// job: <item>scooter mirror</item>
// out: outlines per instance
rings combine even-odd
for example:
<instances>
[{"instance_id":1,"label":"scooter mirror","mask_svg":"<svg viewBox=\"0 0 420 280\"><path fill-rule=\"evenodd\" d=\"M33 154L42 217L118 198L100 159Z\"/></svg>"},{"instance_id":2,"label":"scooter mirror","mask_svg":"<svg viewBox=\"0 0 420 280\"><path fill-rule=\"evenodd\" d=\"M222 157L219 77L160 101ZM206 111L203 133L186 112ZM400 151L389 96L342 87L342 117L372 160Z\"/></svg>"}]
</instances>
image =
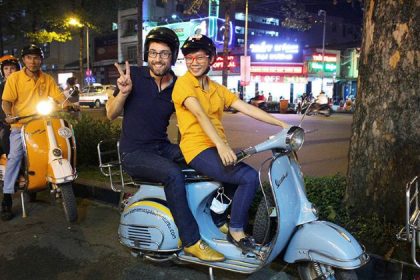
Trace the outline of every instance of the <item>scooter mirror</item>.
<instances>
[{"instance_id":1,"label":"scooter mirror","mask_svg":"<svg viewBox=\"0 0 420 280\"><path fill-rule=\"evenodd\" d=\"M36 106L38 114L43 115L47 115L51 113L53 109L54 105L52 101L48 100L43 100L45 101L40 101Z\"/></svg>"}]
</instances>

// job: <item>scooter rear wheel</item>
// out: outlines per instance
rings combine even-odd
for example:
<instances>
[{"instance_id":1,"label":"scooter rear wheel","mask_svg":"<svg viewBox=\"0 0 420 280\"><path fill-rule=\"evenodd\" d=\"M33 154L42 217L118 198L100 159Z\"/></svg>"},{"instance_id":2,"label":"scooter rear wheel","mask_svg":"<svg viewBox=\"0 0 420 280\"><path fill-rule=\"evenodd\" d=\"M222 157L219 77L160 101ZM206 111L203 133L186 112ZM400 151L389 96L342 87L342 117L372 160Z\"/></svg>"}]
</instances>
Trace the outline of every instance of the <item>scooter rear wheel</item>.
<instances>
[{"instance_id":1,"label":"scooter rear wheel","mask_svg":"<svg viewBox=\"0 0 420 280\"><path fill-rule=\"evenodd\" d=\"M62 202L66 219L69 222L75 222L77 219L77 207L76 200L71 183L64 183L66 184L61 184L57 186L61 189Z\"/></svg>"},{"instance_id":2,"label":"scooter rear wheel","mask_svg":"<svg viewBox=\"0 0 420 280\"><path fill-rule=\"evenodd\" d=\"M326 266L321 264L317 264L320 270L325 273L327 271L331 271L335 272L333 278L329 278L327 279L346 280L358 280L358 276L354 270L342 270ZM300 278L300 279L305 280L321 279L319 273L318 273L314 263L310 262L306 262L298 265L298 270Z\"/></svg>"}]
</instances>

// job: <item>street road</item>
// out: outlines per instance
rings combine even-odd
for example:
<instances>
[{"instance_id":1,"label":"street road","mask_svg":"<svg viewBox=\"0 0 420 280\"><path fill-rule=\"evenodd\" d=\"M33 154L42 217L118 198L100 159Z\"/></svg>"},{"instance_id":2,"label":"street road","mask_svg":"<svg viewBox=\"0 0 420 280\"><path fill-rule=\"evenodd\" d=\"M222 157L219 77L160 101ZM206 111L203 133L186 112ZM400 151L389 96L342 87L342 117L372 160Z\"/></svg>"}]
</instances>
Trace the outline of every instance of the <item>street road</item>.
<instances>
[{"instance_id":1,"label":"street road","mask_svg":"<svg viewBox=\"0 0 420 280\"><path fill-rule=\"evenodd\" d=\"M352 114L334 114L330 117L316 116L305 117L302 127L309 132L305 136L305 141L303 147L298 153L299 159L304 175L309 176L321 176L334 175L338 173L345 175L347 171L348 161L348 151L351 132ZM246 148L256 144L264 140L280 131L277 127L265 124L248 117L241 114L226 114L224 122L227 136L232 147L239 149ZM301 119L301 115L289 114L274 114L274 116L292 125L298 125ZM248 163L258 170L262 161L271 156L271 152L266 152L247 159Z\"/></svg>"},{"instance_id":2,"label":"street road","mask_svg":"<svg viewBox=\"0 0 420 280\"><path fill-rule=\"evenodd\" d=\"M308 132L305 136L305 142L302 149L298 153L300 162L304 175L311 176L325 176L338 174L347 175L349 141L351 133L351 127L353 116L352 114L337 113L330 117L318 116L306 116L302 126ZM240 113L224 113L223 123L230 145L233 149L237 150L254 145L264 140L280 131L277 127L263 123ZM270 151L253 156L245 161L255 168L259 170L261 162L270 156ZM274 114L272 115L283 120L292 125L297 125L300 123L301 115L291 114ZM168 134L171 141L177 143L178 136L175 117L173 117L168 130ZM104 109L83 109L83 113L87 113L96 118L105 118ZM264 174L262 178L266 178Z\"/></svg>"}]
</instances>

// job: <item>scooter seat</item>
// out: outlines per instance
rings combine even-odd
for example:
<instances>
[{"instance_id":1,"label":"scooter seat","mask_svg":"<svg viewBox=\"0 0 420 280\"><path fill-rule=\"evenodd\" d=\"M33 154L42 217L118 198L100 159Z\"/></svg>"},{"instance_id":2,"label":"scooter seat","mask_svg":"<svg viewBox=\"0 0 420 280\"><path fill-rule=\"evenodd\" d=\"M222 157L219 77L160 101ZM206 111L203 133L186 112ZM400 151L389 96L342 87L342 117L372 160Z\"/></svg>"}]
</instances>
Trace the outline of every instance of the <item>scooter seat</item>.
<instances>
[{"instance_id":1,"label":"scooter seat","mask_svg":"<svg viewBox=\"0 0 420 280\"><path fill-rule=\"evenodd\" d=\"M135 185L150 185L163 186L163 183L157 180L149 179L151 178L137 177L132 177L132 179Z\"/></svg>"},{"instance_id":2,"label":"scooter seat","mask_svg":"<svg viewBox=\"0 0 420 280\"><path fill-rule=\"evenodd\" d=\"M185 181L188 182L208 181L214 180L213 179L205 175L201 174L195 170L193 169L189 169L183 169L182 171L184 175Z\"/></svg>"},{"instance_id":3,"label":"scooter seat","mask_svg":"<svg viewBox=\"0 0 420 280\"><path fill-rule=\"evenodd\" d=\"M186 182L194 182L205 181L209 181L214 180L209 177L199 173L196 170L187 168L182 170ZM149 179L151 178L137 177L132 177L134 184L139 185L146 185L144 184L150 185L163 186L163 183L157 180Z\"/></svg>"}]
</instances>

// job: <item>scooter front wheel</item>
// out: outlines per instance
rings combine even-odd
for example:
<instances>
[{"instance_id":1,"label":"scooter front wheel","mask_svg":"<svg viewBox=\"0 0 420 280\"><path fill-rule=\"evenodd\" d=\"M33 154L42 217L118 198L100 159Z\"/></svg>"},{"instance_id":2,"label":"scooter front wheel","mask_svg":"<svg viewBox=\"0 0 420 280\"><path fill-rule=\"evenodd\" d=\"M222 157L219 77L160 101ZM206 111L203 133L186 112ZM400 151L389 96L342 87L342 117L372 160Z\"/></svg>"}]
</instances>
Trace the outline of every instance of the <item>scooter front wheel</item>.
<instances>
[{"instance_id":1,"label":"scooter front wheel","mask_svg":"<svg viewBox=\"0 0 420 280\"><path fill-rule=\"evenodd\" d=\"M62 202L66 219L69 222L75 222L77 219L77 207L76 200L71 183L64 183L57 186L60 188L62 198Z\"/></svg>"},{"instance_id":2,"label":"scooter front wheel","mask_svg":"<svg viewBox=\"0 0 420 280\"><path fill-rule=\"evenodd\" d=\"M306 262L298 265L298 270L300 279L305 280L321 279L352 280L357 280L358 276L354 270L342 270L327 266L322 264L310 262ZM326 275L331 275L327 278L325 278Z\"/></svg>"}]
</instances>

